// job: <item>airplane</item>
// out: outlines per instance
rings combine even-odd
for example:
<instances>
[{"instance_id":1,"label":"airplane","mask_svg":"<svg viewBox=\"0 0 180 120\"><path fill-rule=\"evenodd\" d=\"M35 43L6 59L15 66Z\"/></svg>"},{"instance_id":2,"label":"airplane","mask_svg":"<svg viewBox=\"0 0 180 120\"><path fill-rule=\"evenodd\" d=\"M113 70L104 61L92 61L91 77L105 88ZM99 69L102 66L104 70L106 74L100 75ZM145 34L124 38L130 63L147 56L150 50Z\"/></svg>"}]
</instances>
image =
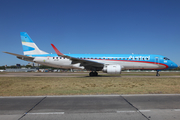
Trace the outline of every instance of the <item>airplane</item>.
<instances>
[{"instance_id":1,"label":"airplane","mask_svg":"<svg viewBox=\"0 0 180 120\"><path fill-rule=\"evenodd\" d=\"M44 51L40 50L26 32L20 32L24 55L21 55L13 53L7 52L3 52L5 53L13 55L22 60L28 61L48 66L57 68L70 69L84 69L90 71L89 76L98 76L98 72L96 71L102 71L109 74L121 74L122 69L123 70L156 70L156 76L160 76L159 71L164 70L178 68L177 64L172 61L168 58L164 56L160 55L140 54L64 54L59 51L52 43L51 45L57 54L50 54Z\"/></svg>"}]
</instances>

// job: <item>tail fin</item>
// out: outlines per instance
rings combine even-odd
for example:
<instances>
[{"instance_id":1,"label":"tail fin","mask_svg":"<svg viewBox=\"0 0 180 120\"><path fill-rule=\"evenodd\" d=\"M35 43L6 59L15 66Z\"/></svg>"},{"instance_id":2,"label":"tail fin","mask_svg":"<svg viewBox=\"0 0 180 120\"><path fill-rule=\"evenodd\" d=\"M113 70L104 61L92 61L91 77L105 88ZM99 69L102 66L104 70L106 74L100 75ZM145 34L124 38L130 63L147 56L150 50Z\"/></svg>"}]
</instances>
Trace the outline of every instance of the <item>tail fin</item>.
<instances>
[{"instance_id":1,"label":"tail fin","mask_svg":"<svg viewBox=\"0 0 180 120\"><path fill-rule=\"evenodd\" d=\"M44 54L48 54L48 53L43 51L39 49L33 41L26 32L20 32L21 39L23 48L24 55L33 55Z\"/></svg>"}]
</instances>

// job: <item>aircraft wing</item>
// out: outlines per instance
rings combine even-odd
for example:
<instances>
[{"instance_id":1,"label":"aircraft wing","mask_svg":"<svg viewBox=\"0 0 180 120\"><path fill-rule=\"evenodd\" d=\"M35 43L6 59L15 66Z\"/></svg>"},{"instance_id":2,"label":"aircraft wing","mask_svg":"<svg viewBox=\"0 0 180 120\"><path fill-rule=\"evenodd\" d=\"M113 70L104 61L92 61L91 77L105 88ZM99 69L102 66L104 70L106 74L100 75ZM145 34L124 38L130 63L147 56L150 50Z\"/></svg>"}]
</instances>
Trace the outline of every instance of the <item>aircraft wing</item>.
<instances>
[{"instance_id":1,"label":"aircraft wing","mask_svg":"<svg viewBox=\"0 0 180 120\"><path fill-rule=\"evenodd\" d=\"M80 59L73 57L62 54L53 44L51 44L57 55L62 57L67 58L71 60L72 60L72 64L80 63L81 65L82 66L83 66L87 69L96 68L97 70L97 68L101 69L105 66L103 65L105 64L101 63L98 62L85 59Z\"/></svg>"},{"instance_id":2,"label":"aircraft wing","mask_svg":"<svg viewBox=\"0 0 180 120\"><path fill-rule=\"evenodd\" d=\"M33 59L35 58L32 57L21 55L13 53L7 52L3 52L5 53L13 55L20 59L29 61L33 62Z\"/></svg>"}]
</instances>

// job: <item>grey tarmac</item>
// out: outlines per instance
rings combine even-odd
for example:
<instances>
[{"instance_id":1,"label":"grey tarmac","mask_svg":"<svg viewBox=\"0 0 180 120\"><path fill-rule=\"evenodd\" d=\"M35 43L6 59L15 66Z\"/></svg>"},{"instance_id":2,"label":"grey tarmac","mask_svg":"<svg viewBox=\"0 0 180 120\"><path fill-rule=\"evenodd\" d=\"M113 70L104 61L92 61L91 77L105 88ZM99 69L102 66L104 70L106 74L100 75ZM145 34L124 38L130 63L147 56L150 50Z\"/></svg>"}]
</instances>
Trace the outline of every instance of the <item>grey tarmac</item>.
<instances>
[{"instance_id":1,"label":"grey tarmac","mask_svg":"<svg viewBox=\"0 0 180 120\"><path fill-rule=\"evenodd\" d=\"M51 119L56 120L90 120L94 119L103 120L180 120L180 94L159 94L153 95L154 94L150 95L85 95L51 96L35 96L13 97L0 97L0 120L47 120Z\"/></svg>"}]
</instances>

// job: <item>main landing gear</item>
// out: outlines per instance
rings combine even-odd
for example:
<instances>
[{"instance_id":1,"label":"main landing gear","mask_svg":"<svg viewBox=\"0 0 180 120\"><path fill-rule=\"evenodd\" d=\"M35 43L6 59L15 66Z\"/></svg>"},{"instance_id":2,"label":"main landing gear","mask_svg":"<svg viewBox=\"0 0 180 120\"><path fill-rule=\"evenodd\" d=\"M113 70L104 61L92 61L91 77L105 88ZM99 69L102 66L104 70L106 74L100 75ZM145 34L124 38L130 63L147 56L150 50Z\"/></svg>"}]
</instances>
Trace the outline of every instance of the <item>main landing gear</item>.
<instances>
[{"instance_id":1,"label":"main landing gear","mask_svg":"<svg viewBox=\"0 0 180 120\"><path fill-rule=\"evenodd\" d=\"M157 69L156 76L160 76L159 71Z\"/></svg>"},{"instance_id":2,"label":"main landing gear","mask_svg":"<svg viewBox=\"0 0 180 120\"><path fill-rule=\"evenodd\" d=\"M91 72L90 71L89 76L98 76L98 74L95 70L95 72Z\"/></svg>"}]
</instances>

